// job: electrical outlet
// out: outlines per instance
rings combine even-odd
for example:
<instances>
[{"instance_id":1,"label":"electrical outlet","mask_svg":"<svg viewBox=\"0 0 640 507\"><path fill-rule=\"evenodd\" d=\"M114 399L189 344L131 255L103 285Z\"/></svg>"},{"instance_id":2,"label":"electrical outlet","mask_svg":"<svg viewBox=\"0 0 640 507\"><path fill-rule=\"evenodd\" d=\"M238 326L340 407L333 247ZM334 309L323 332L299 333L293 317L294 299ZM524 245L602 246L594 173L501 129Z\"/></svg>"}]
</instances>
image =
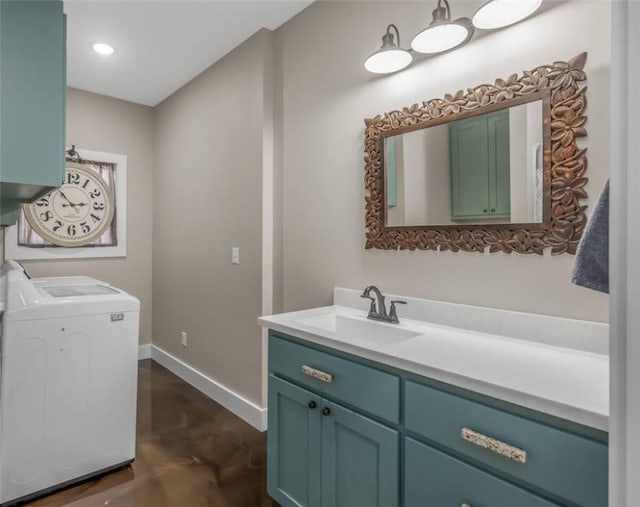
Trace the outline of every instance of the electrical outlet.
<instances>
[{"instance_id":1,"label":"electrical outlet","mask_svg":"<svg viewBox=\"0 0 640 507\"><path fill-rule=\"evenodd\" d=\"M239 264L239 247L232 247L232 264Z\"/></svg>"},{"instance_id":2,"label":"electrical outlet","mask_svg":"<svg viewBox=\"0 0 640 507\"><path fill-rule=\"evenodd\" d=\"M181 344L183 347L187 347L187 333L184 331L182 331L181 334Z\"/></svg>"}]
</instances>

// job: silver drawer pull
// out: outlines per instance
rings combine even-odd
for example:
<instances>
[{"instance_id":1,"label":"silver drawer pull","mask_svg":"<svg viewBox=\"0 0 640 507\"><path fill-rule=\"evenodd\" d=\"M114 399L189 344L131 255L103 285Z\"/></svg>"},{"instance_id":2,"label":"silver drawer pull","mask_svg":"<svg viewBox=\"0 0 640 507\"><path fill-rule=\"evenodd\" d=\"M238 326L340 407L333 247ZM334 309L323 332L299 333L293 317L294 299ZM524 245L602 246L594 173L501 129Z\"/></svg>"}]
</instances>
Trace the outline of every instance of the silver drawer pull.
<instances>
[{"instance_id":1,"label":"silver drawer pull","mask_svg":"<svg viewBox=\"0 0 640 507\"><path fill-rule=\"evenodd\" d=\"M333 377L331 374L321 371L306 365L302 365L302 372L307 375L311 377L326 383L332 383Z\"/></svg>"},{"instance_id":2,"label":"silver drawer pull","mask_svg":"<svg viewBox=\"0 0 640 507\"><path fill-rule=\"evenodd\" d=\"M526 463L526 451L508 444L479 433L467 428L463 428L461 432L461 437L465 440L475 445L489 450L492 452L499 454L517 462L524 464Z\"/></svg>"}]
</instances>

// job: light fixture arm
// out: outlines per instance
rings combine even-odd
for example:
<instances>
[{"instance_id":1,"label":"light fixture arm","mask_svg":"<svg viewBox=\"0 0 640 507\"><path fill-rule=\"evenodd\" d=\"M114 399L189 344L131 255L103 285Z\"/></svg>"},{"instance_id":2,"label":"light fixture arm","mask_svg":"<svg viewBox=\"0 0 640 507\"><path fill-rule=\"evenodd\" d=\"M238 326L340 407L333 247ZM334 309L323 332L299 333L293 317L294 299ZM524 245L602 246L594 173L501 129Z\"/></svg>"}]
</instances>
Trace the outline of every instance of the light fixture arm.
<instances>
[{"instance_id":1,"label":"light fixture arm","mask_svg":"<svg viewBox=\"0 0 640 507\"><path fill-rule=\"evenodd\" d=\"M399 48L401 47L400 40L399 30L395 24L389 24L387 27L385 36L383 42L386 44L392 44L393 46L393 34L391 33L391 29L393 29L394 30L396 34L397 46Z\"/></svg>"},{"instance_id":2,"label":"light fixture arm","mask_svg":"<svg viewBox=\"0 0 640 507\"><path fill-rule=\"evenodd\" d=\"M440 7L443 3L447 11L447 19L451 19L451 6L450 6L448 1L446 0L438 0L438 7Z\"/></svg>"},{"instance_id":3,"label":"light fixture arm","mask_svg":"<svg viewBox=\"0 0 640 507\"><path fill-rule=\"evenodd\" d=\"M432 25L448 22L451 20L451 11L450 6L447 0L438 0L437 7L432 13L433 20L431 24Z\"/></svg>"}]
</instances>

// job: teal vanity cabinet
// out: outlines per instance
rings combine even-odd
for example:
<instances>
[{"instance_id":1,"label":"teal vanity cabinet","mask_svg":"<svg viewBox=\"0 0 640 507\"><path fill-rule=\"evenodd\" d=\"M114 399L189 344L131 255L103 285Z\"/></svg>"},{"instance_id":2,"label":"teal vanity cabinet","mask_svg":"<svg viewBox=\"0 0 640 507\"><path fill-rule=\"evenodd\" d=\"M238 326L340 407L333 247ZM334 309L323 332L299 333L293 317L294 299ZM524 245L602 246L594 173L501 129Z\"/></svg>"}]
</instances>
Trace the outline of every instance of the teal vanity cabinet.
<instances>
[{"instance_id":1,"label":"teal vanity cabinet","mask_svg":"<svg viewBox=\"0 0 640 507\"><path fill-rule=\"evenodd\" d=\"M607 506L608 454L606 433L410 373L275 332L269 331L268 493L283 506L338 507L577 507L603 507Z\"/></svg>"},{"instance_id":2,"label":"teal vanity cabinet","mask_svg":"<svg viewBox=\"0 0 640 507\"><path fill-rule=\"evenodd\" d=\"M397 507L399 503L399 432L389 424L379 420L389 417L397 422L399 418L400 393L398 377L369 367L306 347L272 335L269 344L269 355L268 468L267 478L269 494L283 506L364 507ZM322 378L323 369L334 372L332 378ZM309 376L302 372L302 366L311 368ZM380 389L380 399L376 394L376 387Z\"/></svg>"},{"instance_id":3,"label":"teal vanity cabinet","mask_svg":"<svg viewBox=\"0 0 640 507\"><path fill-rule=\"evenodd\" d=\"M450 149L452 218L460 220L486 218L510 218L510 161L509 138L509 110L494 113L455 122L449 124L449 141Z\"/></svg>"},{"instance_id":4,"label":"teal vanity cabinet","mask_svg":"<svg viewBox=\"0 0 640 507\"><path fill-rule=\"evenodd\" d=\"M15 222L19 202L30 201L45 192L62 184L64 171L66 72L66 24L62 1L54 0L1 0L0 5L0 202L0 217L3 225Z\"/></svg>"},{"instance_id":5,"label":"teal vanity cabinet","mask_svg":"<svg viewBox=\"0 0 640 507\"><path fill-rule=\"evenodd\" d=\"M464 462L454 457L407 436L405 440L405 505L409 506L458 507L478 507L482 506L493 507L554 507L559 505L546 500ZM437 481L428 479L437 477Z\"/></svg>"},{"instance_id":6,"label":"teal vanity cabinet","mask_svg":"<svg viewBox=\"0 0 640 507\"><path fill-rule=\"evenodd\" d=\"M516 503L505 499L517 497L500 481L486 477L478 470L472 473L464 460L490 469L512 482L526 485L557 500L558 505L567 505L567 499L580 506L607 506L607 474L608 452L605 435L596 431L587 431L548 417L522 415L518 409L507 405L497 406L480 397L476 399L465 392L457 393L424 383L407 380L405 384L405 405L404 424L408 432L427 443L445 448L451 455L459 458L458 464L449 463L447 467L460 469L462 474L470 475L477 486L469 488L465 500L468 505L514 506L549 505L536 498ZM413 470L421 464L438 461L430 451L407 438L406 470ZM408 499L415 498L423 488L418 482L412 482L409 471L405 491ZM466 492L468 485L461 481L461 488Z\"/></svg>"}]
</instances>

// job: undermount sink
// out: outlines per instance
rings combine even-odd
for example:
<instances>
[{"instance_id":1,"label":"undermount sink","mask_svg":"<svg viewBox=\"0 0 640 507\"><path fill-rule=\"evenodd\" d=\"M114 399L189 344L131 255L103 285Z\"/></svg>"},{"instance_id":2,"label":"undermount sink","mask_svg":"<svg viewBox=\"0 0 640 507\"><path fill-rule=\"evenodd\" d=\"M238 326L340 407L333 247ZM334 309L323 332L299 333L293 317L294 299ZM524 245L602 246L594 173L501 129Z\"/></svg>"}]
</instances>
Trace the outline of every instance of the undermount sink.
<instances>
[{"instance_id":1,"label":"undermount sink","mask_svg":"<svg viewBox=\"0 0 640 507\"><path fill-rule=\"evenodd\" d=\"M421 335L421 332L395 324L390 324L368 320L364 317L348 316L335 313L326 314L302 319L298 321L300 324L312 327L333 333L344 337L348 339L353 339L359 341L380 344L392 344L407 340Z\"/></svg>"}]
</instances>

